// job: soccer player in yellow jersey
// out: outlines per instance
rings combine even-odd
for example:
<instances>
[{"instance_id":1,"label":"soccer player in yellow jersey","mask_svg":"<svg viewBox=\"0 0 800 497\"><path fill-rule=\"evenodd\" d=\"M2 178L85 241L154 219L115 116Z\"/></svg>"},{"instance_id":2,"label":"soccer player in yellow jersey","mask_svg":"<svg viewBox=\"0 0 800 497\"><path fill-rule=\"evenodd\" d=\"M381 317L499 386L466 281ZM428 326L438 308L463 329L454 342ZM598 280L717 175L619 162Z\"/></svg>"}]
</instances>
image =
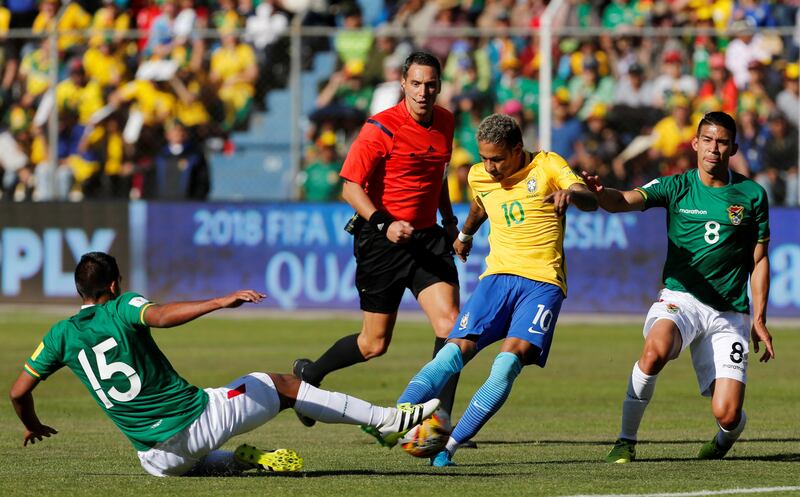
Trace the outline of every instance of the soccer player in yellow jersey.
<instances>
[{"instance_id":1,"label":"soccer player in yellow jersey","mask_svg":"<svg viewBox=\"0 0 800 497\"><path fill-rule=\"evenodd\" d=\"M482 163L474 164L469 173L469 183L474 195L469 214L454 245L455 253L465 262L470 252L472 236L487 218L491 224L490 247L486 269L473 295L462 309L445 346L409 383L398 402L417 402L435 397L449 378L460 370L481 349L499 340L504 340L487 380L478 390L454 430L445 448L430 461L433 466L450 466L452 457L459 444L471 439L501 406L509 395L513 382L524 365L545 365L562 302L566 295L566 269L563 248L566 209L572 204L585 211L597 209L597 201L584 183L558 154L547 152L532 153L523 149L521 129L509 115L495 114L484 119L478 128L477 139Z\"/></svg>"}]
</instances>

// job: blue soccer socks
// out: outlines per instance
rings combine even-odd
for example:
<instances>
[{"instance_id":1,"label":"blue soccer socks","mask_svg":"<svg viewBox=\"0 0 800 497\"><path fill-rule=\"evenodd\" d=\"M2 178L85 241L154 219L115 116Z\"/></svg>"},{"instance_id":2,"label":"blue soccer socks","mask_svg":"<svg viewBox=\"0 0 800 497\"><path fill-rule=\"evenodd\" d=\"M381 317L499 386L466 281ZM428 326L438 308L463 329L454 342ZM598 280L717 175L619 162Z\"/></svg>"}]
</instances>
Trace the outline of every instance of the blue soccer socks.
<instances>
[{"instance_id":1,"label":"blue soccer socks","mask_svg":"<svg viewBox=\"0 0 800 497\"><path fill-rule=\"evenodd\" d=\"M428 363L412 378L404 391L398 399L398 404L405 403L417 404L435 398L445 384L452 375L461 371L464 366L460 348L455 343L447 343L432 360Z\"/></svg>"},{"instance_id":2,"label":"blue soccer socks","mask_svg":"<svg viewBox=\"0 0 800 497\"><path fill-rule=\"evenodd\" d=\"M489 376L484 384L477 390L464 414L458 422L452 434L452 438L459 442L471 439L480 429L500 408L504 403L510 392L514 381L521 371L523 366L520 360L515 354L508 352L499 353L494 362Z\"/></svg>"}]
</instances>

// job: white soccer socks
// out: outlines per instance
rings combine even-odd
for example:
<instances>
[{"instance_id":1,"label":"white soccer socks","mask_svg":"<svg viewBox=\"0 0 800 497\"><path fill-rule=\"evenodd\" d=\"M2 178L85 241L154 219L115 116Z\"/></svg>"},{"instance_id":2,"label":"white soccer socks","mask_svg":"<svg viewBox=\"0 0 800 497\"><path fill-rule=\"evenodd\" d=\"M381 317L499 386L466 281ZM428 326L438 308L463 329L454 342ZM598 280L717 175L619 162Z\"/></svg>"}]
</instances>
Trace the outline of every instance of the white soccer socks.
<instances>
[{"instance_id":1,"label":"white soccer socks","mask_svg":"<svg viewBox=\"0 0 800 497\"><path fill-rule=\"evenodd\" d=\"M634 365L629 381L626 396L623 402L621 430L619 438L636 441L638 430L646 408L653 395L658 375L648 375L642 372L637 361Z\"/></svg>"},{"instance_id":2,"label":"white soccer socks","mask_svg":"<svg viewBox=\"0 0 800 497\"><path fill-rule=\"evenodd\" d=\"M725 451L729 450L739 437L745 428L747 418L744 410L742 410L740 420L736 427L730 430L725 429L718 424L719 428L716 438L716 442L719 447Z\"/></svg>"},{"instance_id":3,"label":"white soccer socks","mask_svg":"<svg viewBox=\"0 0 800 497\"><path fill-rule=\"evenodd\" d=\"M379 426L388 420L393 420L395 415L395 409L375 406L363 400L341 393L324 390L313 386L302 381L294 407L294 410L310 418L327 423Z\"/></svg>"}]
</instances>

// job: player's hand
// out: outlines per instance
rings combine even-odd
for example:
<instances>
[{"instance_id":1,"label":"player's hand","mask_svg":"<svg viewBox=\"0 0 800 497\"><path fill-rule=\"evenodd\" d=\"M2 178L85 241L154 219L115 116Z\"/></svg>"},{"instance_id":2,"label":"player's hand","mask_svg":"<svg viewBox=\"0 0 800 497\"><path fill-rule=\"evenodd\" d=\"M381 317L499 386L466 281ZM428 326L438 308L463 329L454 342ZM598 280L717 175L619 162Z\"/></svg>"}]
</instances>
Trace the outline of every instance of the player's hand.
<instances>
[{"instance_id":1,"label":"player's hand","mask_svg":"<svg viewBox=\"0 0 800 497\"><path fill-rule=\"evenodd\" d=\"M32 445L37 441L42 441L42 437L51 437L49 436L59 433L55 429L49 426L40 424L39 426L33 429L25 429L24 433L23 446L27 446L29 441Z\"/></svg>"},{"instance_id":2,"label":"player's hand","mask_svg":"<svg viewBox=\"0 0 800 497\"><path fill-rule=\"evenodd\" d=\"M772 342L772 338L765 324L759 321L754 321L751 327L751 337L752 339L754 352L758 353L760 349L759 343L763 341L765 350L760 358L760 362L767 362L771 359L775 358Z\"/></svg>"},{"instance_id":3,"label":"player's hand","mask_svg":"<svg viewBox=\"0 0 800 497\"><path fill-rule=\"evenodd\" d=\"M406 221L399 220L392 222L386 233L386 237L393 243L402 244L409 242L414 232L414 229L412 225Z\"/></svg>"},{"instance_id":4,"label":"player's hand","mask_svg":"<svg viewBox=\"0 0 800 497\"><path fill-rule=\"evenodd\" d=\"M590 191L596 194L599 194L603 192L604 188L602 184L598 175L592 175L585 171L581 171L581 176Z\"/></svg>"},{"instance_id":5,"label":"player's hand","mask_svg":"<svg viewBox=\"0 0 800 497\"><path fill-rule=\"evenodd\" d=\"M257 303L261 302L266 296L265 294L252 290L239 290L219 298L220 305L224 308L234 308L239 306L246 302Z\"/></svg>"},{"instance_id":6,"label":"player's hand","mask_svg":"<svg viewBox=\"0 0 800 497\"><path fill-rule=\"evenodd\" d=\"M546 196L543 200L546 203L552 203L554 206L555 215L558 217L563 216L566 212L568 207L571 202L571 192L568 190L558 190Z\"/></svg>"},{"instance_id":7,"label":"player's hand","mask_svg":"<svg viewBox=\"0 0 800 497\"><path fill-rule=\"evenodd\" d=\"M455 253L462 262L466 262L473 245L473 241L469 240L465 242L461 242L457 237L453 244L453 248Z\"/></svg>"}]
</instances>

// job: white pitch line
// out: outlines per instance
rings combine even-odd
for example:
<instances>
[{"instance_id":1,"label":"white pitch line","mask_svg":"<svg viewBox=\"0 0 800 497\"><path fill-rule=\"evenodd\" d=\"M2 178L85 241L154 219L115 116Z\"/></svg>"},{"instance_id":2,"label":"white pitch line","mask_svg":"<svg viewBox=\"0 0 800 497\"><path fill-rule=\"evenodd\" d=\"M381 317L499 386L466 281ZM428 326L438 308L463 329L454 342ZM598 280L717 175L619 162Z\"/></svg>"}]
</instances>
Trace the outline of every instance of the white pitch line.
<instances>
[{"instance_id":1,"label":"white pitch line","mask_svg":"<svg viewBox=\"0 0 800 497\"><path fill-rule=\"evenodd\" d=\"M785 486L783 487L763 487L755 488L716 490L705 490L689 492L670 493L644 494L587 494L567 496L562 497L696 497L722 495L745 494L754 494L778 492L791 491L800 491L800 486Z\"/></svg>"}]
</instances>

